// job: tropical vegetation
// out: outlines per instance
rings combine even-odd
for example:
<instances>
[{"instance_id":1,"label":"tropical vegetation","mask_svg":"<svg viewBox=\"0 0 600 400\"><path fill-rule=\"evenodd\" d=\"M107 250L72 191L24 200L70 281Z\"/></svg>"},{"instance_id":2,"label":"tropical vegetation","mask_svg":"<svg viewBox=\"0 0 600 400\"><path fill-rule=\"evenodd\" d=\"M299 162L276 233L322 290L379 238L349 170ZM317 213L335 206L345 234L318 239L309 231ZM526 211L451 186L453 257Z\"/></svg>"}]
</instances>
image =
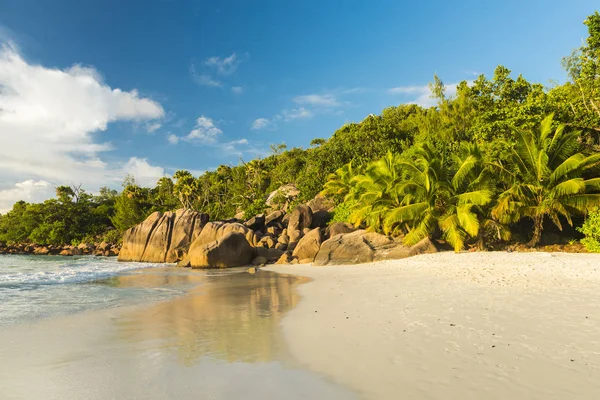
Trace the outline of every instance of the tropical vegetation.
<instances>
[{"instance_id":1,"label":"tropical vegetation","mask_svg":"<svg viewBox=\"0 0 600 400\"><path fill-rule=\"evenodd\" d=\"M153 188L140 187L131 176L126 178L120 191L104 188L98 194L90 194L78 187L58 187L56 198L40 203L17 202L9 212L0 216L0 242L70 243L85 240L113 239L126 229L140 222L153 212L183 207L208 213L213 219L227 219L241 212L248 216L265 211L267 195L285 185L294 184L300 193L295 202L306 202L322 192L337 204L332 221L346 221L368 229L401 236L408 245L426 237L442 238L456 250L512 239L538 245L550 231L574 237L585 233L585 245L593 242L597 216L592 210L599 206L600 184L600 14L596 12L585 20L589 34L584 44L562 60L569 79L566 83L549 87L527 81L521 74L515 77L507 67L498 66L491 77L482 75L473 81L460 83L451 97L440 77L434 76L430 91L437 104L428 108L411 103L385 108L380 115L371 114L362 121L344 125L327 139L314 139L308 148L289 148L284 144L272 145L269 156L236 165L222 165L197 177L188 171L177 171L172 177L164 176Z\"/></svg>"}]
</instances>

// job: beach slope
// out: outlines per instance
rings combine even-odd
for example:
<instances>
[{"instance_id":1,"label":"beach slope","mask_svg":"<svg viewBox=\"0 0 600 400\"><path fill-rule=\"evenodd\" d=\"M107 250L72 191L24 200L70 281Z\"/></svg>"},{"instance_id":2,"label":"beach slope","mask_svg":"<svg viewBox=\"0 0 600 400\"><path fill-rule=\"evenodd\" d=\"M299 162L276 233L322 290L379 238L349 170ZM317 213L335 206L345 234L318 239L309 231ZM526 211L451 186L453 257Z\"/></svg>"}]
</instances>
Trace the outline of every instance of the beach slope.
<instances>
[{"instance_id":1,"label":"beach slope","mask_svg":"<svg viewBox=\"0 0 600 400\"><path fill-rule=\"evenodd\" d=\"M283 320L283 330L293 356L308 368L328 375L337 382L353 388L368 399L600 399L600 255L582 254L481 252L460 254L446 253L423 255L409 259L352 266L319 267L294 265L271 267L273 271L303 275L314 279L299 288L302 300Z\"/></svg>"}]
</instances>

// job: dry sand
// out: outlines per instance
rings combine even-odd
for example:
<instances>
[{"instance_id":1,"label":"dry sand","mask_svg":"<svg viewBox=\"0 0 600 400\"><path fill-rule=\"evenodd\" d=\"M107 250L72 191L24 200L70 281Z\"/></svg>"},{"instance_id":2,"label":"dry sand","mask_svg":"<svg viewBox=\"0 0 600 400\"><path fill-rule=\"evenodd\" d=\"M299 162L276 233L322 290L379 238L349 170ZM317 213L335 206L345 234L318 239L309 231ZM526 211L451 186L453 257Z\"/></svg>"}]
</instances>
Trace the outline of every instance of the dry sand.
<instances>
[{"instance_id":1,"label":"dry sand","mask_svg":"<svg viewBox=\"0 0 600 400\"><path fill-rule=\"evenodd\" d=\"M293 356L304 366L356 391L369 399L600 399L600 255L582 254L492 252L460 254L442 253L355 266L280 266L269 268L275 271L302 275L315 279L299 288L302 300L283 320L283 331Z\"/></svg>"}]
</instances>

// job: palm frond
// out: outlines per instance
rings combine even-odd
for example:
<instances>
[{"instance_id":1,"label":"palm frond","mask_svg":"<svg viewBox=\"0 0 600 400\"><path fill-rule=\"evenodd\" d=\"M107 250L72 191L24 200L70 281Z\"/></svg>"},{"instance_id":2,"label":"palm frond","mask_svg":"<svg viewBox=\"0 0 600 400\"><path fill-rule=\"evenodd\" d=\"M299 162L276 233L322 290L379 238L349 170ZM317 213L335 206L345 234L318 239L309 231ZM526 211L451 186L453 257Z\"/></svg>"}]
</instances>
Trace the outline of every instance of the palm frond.
<instances>
[{"instance_id":1,"label":"palm frond","mask_svg":"<svg viewBox=\"0 0 600 400\"><path fill-rule=\"evenodd\" d=\"M581 178L574 178L569 180L562 182L549 191L548 196L551 198L555 198L577 194L585 192L586 186L585 181Z\"/></svg>"},{"instance_id":2,"label":"palm frond","mask_svg":"<svg viewBox=\"0 0 600 400\"><path fill-rule=\"evenodd\" d=\"M485 190L471 191L473 192L462 193L456 196L458 201L458 205L469 204L477 205L481 206L486 205L490 203L492 199L492 191L483 189Z\"/></svg>"},{"instance_id":3,"label":"palm frond","mask_svg":"<svg viewBox=\"0 0 600 400\"><path fill-rule=\"evenodd\" d=\"M464 248L464 242L466 237L466 233L461 229L460 224L459 218L456 214L452 214L440 221L440 227L443 233L443 237L451 244L456 252L458 252Z\"/></svg>"}]
</instances>

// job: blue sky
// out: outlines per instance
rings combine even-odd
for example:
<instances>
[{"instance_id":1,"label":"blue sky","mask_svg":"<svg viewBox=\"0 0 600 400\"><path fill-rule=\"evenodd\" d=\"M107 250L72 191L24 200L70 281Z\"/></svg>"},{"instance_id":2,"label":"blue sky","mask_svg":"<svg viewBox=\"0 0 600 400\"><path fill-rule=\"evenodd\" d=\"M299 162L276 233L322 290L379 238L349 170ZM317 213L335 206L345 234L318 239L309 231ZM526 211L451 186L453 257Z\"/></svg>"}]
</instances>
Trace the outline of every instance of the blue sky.
<instances>
[{"instance_id":1,"label":"blue sky","mask_svg":"<svg viewBox=\"0 0 600 400\"><path fill-rule=\"evenodd\" d=\"M287 142L288 146L307 146L313 137L328 137L345 122L358 121L391 105L409 102L428 103L426 86L436 72L446 84L473 79L478 72L490 75L499 63L530 80L547 84L566 79L559 60L580 44L586 33L582 21L598 7L596 1L553 1L451 2L361 1L209 1L23 0L0 2L0 38L4 44L0 61L0 123L0 148L0 167L0 212L20 198L35 202L52 195L54 184L82 183L92 191L105 184L117 187L126 173L133 173L142 184L151 183L158 176L183 168L196 172L266 154L271 143Z\"/></svg>"}]
</instances>

